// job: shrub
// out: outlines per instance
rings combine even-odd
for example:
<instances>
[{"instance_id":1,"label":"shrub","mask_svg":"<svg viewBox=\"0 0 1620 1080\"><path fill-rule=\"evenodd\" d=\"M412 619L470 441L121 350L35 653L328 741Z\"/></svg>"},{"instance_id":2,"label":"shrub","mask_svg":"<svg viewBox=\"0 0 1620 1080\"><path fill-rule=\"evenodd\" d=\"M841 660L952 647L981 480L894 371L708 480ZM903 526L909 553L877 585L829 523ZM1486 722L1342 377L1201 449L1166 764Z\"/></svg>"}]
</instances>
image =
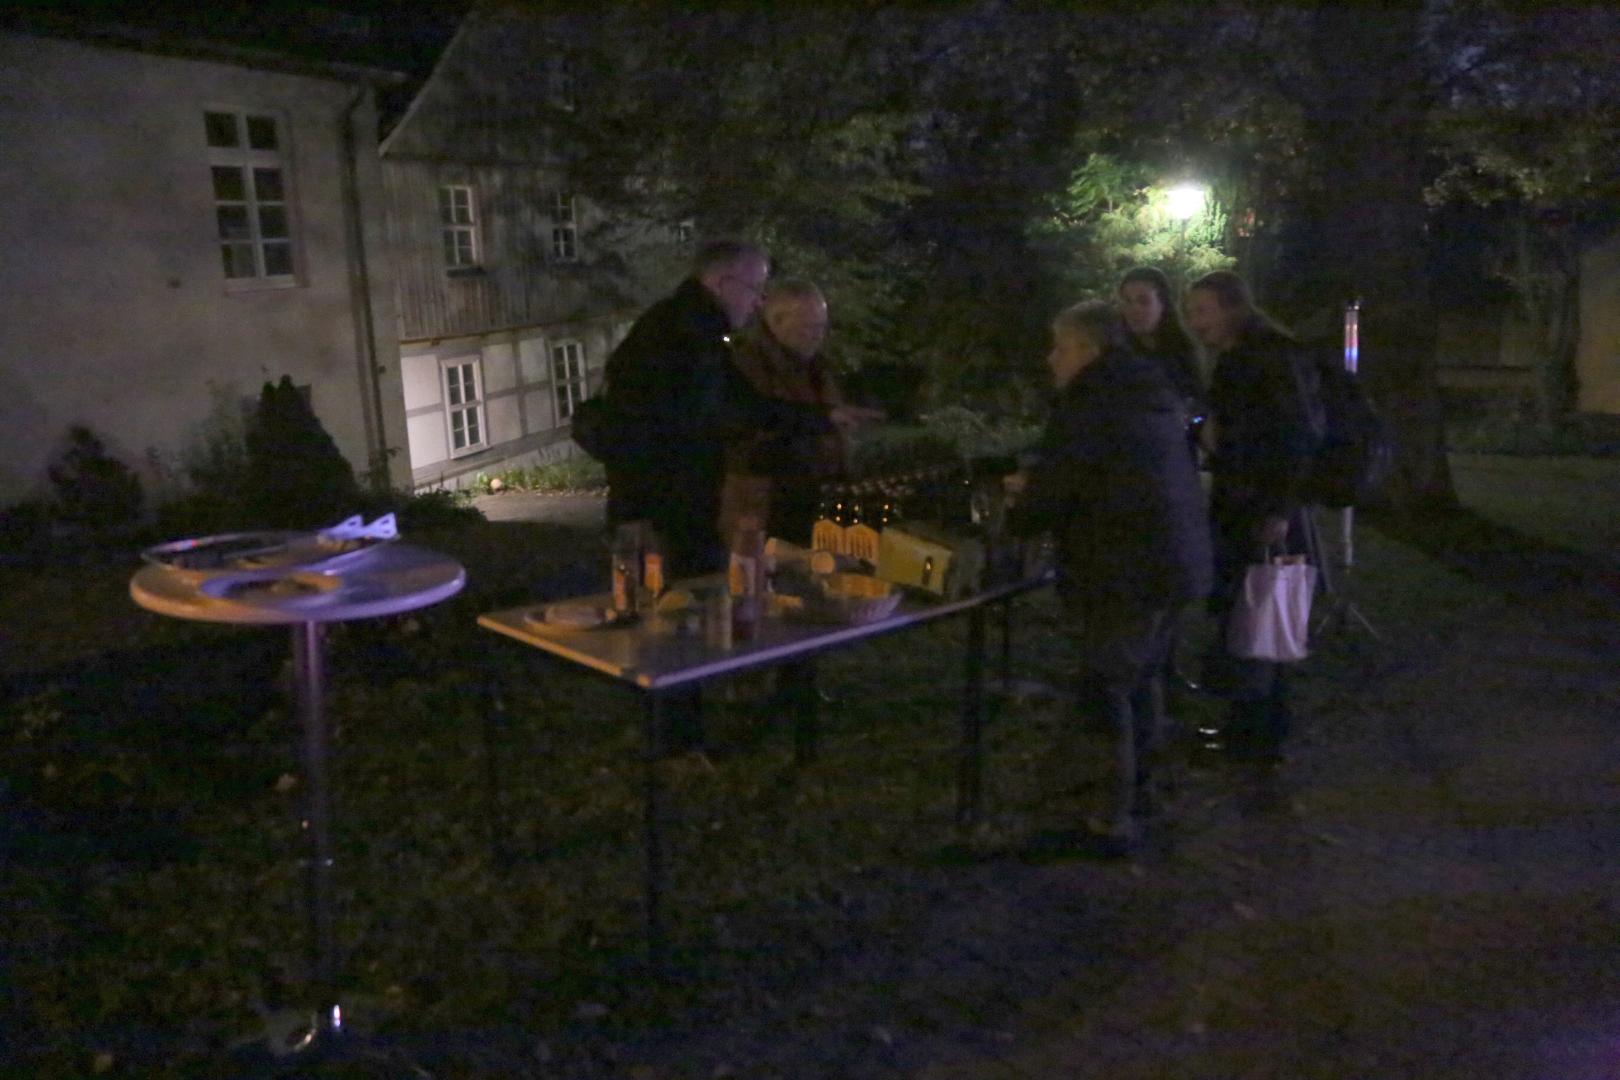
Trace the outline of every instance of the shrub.
<instances>
[{"instance_id":1,"label":"shrub","mask_svg":"<svg viewBox=\"0 0 1620 1080\"><path fill-rule=\"evenodd\" d=\"M443 490L436 490L417 494L400 492L372 493L363 497L359 509L368 519L390 512L395 513L398 529L408 537L412 532L445 526L459 525L483 521L485 516L460 493Z\"/></svg>"},{"instance_id":2,"label":"shrub","mask_svg":"<svg viewBox=\"0 0 1620 1080\"><path fill-rule=\"evenodd\" d=\"M517 467L490 477L481 476L476 486L479 491L507 490L541 492L562 492L596 490L606 486L605 470L599 461L586 457L577 457L538 465Z\"/></svg>"},{"instance_id":3,"label":"shrub","mask_svg":"<svg viewBox=\"0 0 1620 1080\"><path fill-rule=\"evenodd\" d=\"M185 471L195 489L227 499L236 498L247 484L248 460L246 433L249 417L234 386L209 383L209 391L213 402L209 414L192 433L190 443L182 454Z\"/></svg>"},{"instance_id":4,"label":"shrub","mask_svg":"<svg viewBox=\"0 0 1620 1080\"><path fill-rule=\"evenodd\" d=\"M948 406L933 411L923 417L924 424L930 431L951 442L964 457L974 458L1015 454L1030 447L1038 438L1041 428L1039 423L1016 418L995 417L961 406Z\"/></svg>"},{"instance_id":5,"label":"shrub","mask_svg":"<svg viewBox=\"0 0 1620 1080\"><path fill-rule=\"evenodd\" d=\"M132 531L138 526L144 502L144 494L139 479L130 468L108 454L102 441L86 426L73 426L68 432L68 447L48 471L56 492L55 512L60 521L71 528L84 531L95 539L105 539Z\"/></svg>"},{"instance_id":6,"label":"shrub","mask_svg":"<svg viewBox=\"0 0 1620 1080\"><path fill-rule=\"evenodd\" d=\"M325 525L353 511L360 502L360 490L352 469L288 376L283 376L278 384L265 383L255 417L247 432L246 490L241 493L243 504L251 510L255 527L312 527Z\"/></svg>"},{"instance_id":7,"label":"shrub","mask_svg":"<svg viewBox=\"0 0 1620 1080\"><path fill-rule=\"evenodd\" d=\"M53 547L56 517L53 506L46 500L28 500L0 509L0 561L13 564L30 564L48 555Z\"/></svg>"}]
</instances>

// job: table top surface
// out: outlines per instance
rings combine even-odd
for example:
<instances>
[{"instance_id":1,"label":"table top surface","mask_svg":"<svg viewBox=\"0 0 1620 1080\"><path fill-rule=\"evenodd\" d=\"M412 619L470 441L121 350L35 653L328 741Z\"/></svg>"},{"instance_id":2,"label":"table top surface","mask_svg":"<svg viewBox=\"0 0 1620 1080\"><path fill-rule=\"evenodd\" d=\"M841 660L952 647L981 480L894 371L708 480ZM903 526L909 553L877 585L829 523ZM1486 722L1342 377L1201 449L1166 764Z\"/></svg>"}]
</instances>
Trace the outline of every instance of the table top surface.
<instances>
[{"instance_id":1,"label":"table top surface","mask_svg":"<svg viewBox=\"0 0 1620 1080\"><path fill-rule=\"evenodd\" d=\"M697 683L710 678L775 664L844 644L965 612L983 604L1007 599L1049 583L1046 576L995 585L971 596L954 601L930 602L907 596L891 616L862 624L828 624L777 616L762 619L753 638L724 647L707 641L702 631L690 632L681 615L653 615L626 626L576 630L543 622L546 603L536 603L479 615L479 625L556 656L648 691ZM721 577L677 584L676 588L713 587ZM607 595L580 598L580 602L607 604Z\"/></svg>"},{"instance_id":2,"label":"table top surface","mask_svg":"<svg viewBox=\"0 0 1620 1080\"><path fill-rule=\"evenodd\" d=\"M344 565L340 573L294 572L274 578L230 572L185 572L158 565L145 566L132 577L129 593L136 604L155 613L197 621L257 625L281 625L345 621L399 614L437 603L459 592L465 583L465 570L458 562L442 554L404 543L394 542L378 546L363 560Z\"/></svg>"}]
</instances>

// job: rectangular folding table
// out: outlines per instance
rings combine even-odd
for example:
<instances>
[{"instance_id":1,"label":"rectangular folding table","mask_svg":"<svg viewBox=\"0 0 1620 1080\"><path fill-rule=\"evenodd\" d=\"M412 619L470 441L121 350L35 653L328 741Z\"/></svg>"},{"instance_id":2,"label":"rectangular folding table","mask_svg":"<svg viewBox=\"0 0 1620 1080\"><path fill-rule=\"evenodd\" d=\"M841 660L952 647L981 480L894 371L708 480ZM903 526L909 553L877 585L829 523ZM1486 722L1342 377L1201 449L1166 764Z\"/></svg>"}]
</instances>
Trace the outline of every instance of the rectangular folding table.
<instances>
[{"instance_id":1,"label":"rectangular folding table","mask_svg":"<svg viewBox=\"0 0 1620 1080\"><path fill-rule=\"evenodd\" d=\"M960 616L968 617L961 713L961 742L958 760L957 821L965 825L976 818L981 800L986 610L1046 584L1050 578L1045 575L993 585L966 598L932 603L907 597L891 616L860 624L823 624L776 617L761 619L755 637L722 647L701 631L684 630L680 617L659 614L620 628L579 630L548 625L541 616L546 604L533 604L480 615L478 624L537 649L549 657L596 673L640 693L644 708L644 811L646 921L649 947L655 964L662 963L665 941L662 907L666 876L664 844L664 797L659 764L664 755L664 702L671 692L696 687L707 681L808 658L877 637ZM814 695L803 695L795 714L796 749L801 760L814 755L817 735ZM724 587L718 576L681 585L696 589ZM605 596L582 601L608 602Z\"/></svg>"}]
</instances>

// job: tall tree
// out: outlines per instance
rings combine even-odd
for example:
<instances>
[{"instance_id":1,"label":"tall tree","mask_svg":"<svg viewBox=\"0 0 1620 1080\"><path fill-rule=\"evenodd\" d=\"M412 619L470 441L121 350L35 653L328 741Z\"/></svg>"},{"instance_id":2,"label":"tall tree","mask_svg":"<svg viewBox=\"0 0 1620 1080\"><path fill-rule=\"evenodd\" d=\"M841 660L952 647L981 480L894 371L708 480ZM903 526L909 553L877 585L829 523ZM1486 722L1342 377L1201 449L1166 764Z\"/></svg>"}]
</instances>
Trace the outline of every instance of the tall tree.
<instances>
[{"instance_id":1,"label":"tall tree","mask_svg":"<svg viewBox=\"0 0 1620 1080\"><path fill-rule=\"evenodd\" d=\"M1612 61L1620 52L1620 12L1610 7L1557 8L1515 13L1480 3L1460 3L1435 33L1437 54L1450 60L1441 68L1446 98L1433 123L1433 140L1444 166L1430 187L1430 199L1441 211L1438 223L1453 242L1467 229L1477 261L1464 271L1509 287L1515 313L1534 330L1537 412L1544 423L1578 406L1574 361L1579 334L1580 257L1588 242L1612 229L1620 193L1620 72Z\"/></svg>"},{"instance_id":2,"label":"tall tree","mask_svg":"<svg viewBox=\"0 0 1620 1080\"><path fill-rule=\"evenodd\" d=\"M1417 0L1401 0L1370 9L1356 5L1319 4L1311 15L1310 42L1314 86L1306 101L1311 153L1318 179L1305 223L1313 242L1307 266L1298 269L1295 305L1325 306L1330 311L1354 297L1362 299L1361 352L1363 373L1394 420L1402 445L1394 494L1400 505L1448 504L1455 500L1444 444L1444 427L1435 374L1435 313L1430 296L1426 234L1427 126L1434 95L1423 51L1423 5Z\"/></svg>"}]
</instances>

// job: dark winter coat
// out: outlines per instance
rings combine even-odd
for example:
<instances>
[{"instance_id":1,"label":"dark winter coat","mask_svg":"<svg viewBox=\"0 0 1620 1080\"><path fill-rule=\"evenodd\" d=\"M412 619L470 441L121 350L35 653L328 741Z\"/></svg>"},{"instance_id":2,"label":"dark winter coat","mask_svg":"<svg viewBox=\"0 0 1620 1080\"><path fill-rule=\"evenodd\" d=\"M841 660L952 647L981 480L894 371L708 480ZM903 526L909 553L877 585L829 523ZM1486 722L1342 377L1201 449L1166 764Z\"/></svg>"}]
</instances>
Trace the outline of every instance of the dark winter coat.
<instances>
[{"instance_id":1,"label":"dark winter coat","mask_svg":"<svg viewBox=\"0 0 1620 1080\"><path fill-rule=\"evenodd\" d=\"M742 378L731 361L730 326L723 308L696 279L688 279L670 296L652 306L637 321L606 363L606 393L642 434L642 449L634 465L619 465L608 470L610 524L634 520L648 520L662 536L673 574L700 573L719 567L724 547L718 524L726 445L753 431L822 433L832 429L826 408L768 399Z\"/></svg>"},{"instance_id":2,"label":"dark winter coat","mask_svg":"<svg viewBox=\"0 0 1620 1080\"><path fill-rule=\"evenodd\" d=\"M1306 399L1306 360L1296 341L1259 321L1242 331L1235 345L1216 359L1208 398L1216 428L1216 443L1210 465L1214 480L1212 511L1222 528L1250 529L1266 517L1294 517L1304 504L1302 488L1309 475L1317 437Z\"/></svg>"},{"instance_id":3,"label":"dark winter coat","mask_svg":"<svg viewBox=\"0 0 1620 1080\"><path fill-rule=\"evenodd\" d=\"M1162 348L1147 347L1138 340L1136 350L1159 363L1188 407L1196 413L1202 410L1205 395L1197 356L1190 351L1182 351L1172 347Z\"/></svg>"},{"instance_id":4,"label":"dark winter coat","mask_svg":"<svg viewBox=\"0 0 1620 1080\"><path fill-rule=\"evenodd\" d=\"M1039 457L1013 519L1013 529L1024 536L1050 530L1057 540L1062 589L1075 596L1128 602L1139 607L1176 607L1209 593L1213 562L1202 488L1186 445L1187 414L1181 396L1155 359L1113 349L1081 371L1062 392L1040 442Z\"/></svg>"},{"instance_id":5,"label":"dark winter coat","mask_svg":"<svg viewBox=\"0 0 1620 1080\"><path fill-rule=\"evenodd\" d=\"M808 545L822 484L847 472L847 439L837 432L797 437L771 430L754 432L729 447L721 514L722 534L748 513L765 523L771 535ZM842 394L824 357L818 355L807 360L794 355L762 324L752 332L739 335L732 359L738 370L754 389L769 398L832 407L843 403Z\"/></svg>"},{"instance_id":6,"label":"dark winter coat","mask_svg":"<svg viewBox=\"0 0 1620 1080\"><path fill-rule=\"evenodd\" d=\"M1189 418L1189 425L1186 438L1189 452L1198 462L1199 447L1196 424L1206 418L1208 413L1207 396L1200 373L1198 357L1190 349L1160 348L1147 347L1137 339L1135 350L1158 363L1181 397Z\"/></svg>"}]
</instances>

